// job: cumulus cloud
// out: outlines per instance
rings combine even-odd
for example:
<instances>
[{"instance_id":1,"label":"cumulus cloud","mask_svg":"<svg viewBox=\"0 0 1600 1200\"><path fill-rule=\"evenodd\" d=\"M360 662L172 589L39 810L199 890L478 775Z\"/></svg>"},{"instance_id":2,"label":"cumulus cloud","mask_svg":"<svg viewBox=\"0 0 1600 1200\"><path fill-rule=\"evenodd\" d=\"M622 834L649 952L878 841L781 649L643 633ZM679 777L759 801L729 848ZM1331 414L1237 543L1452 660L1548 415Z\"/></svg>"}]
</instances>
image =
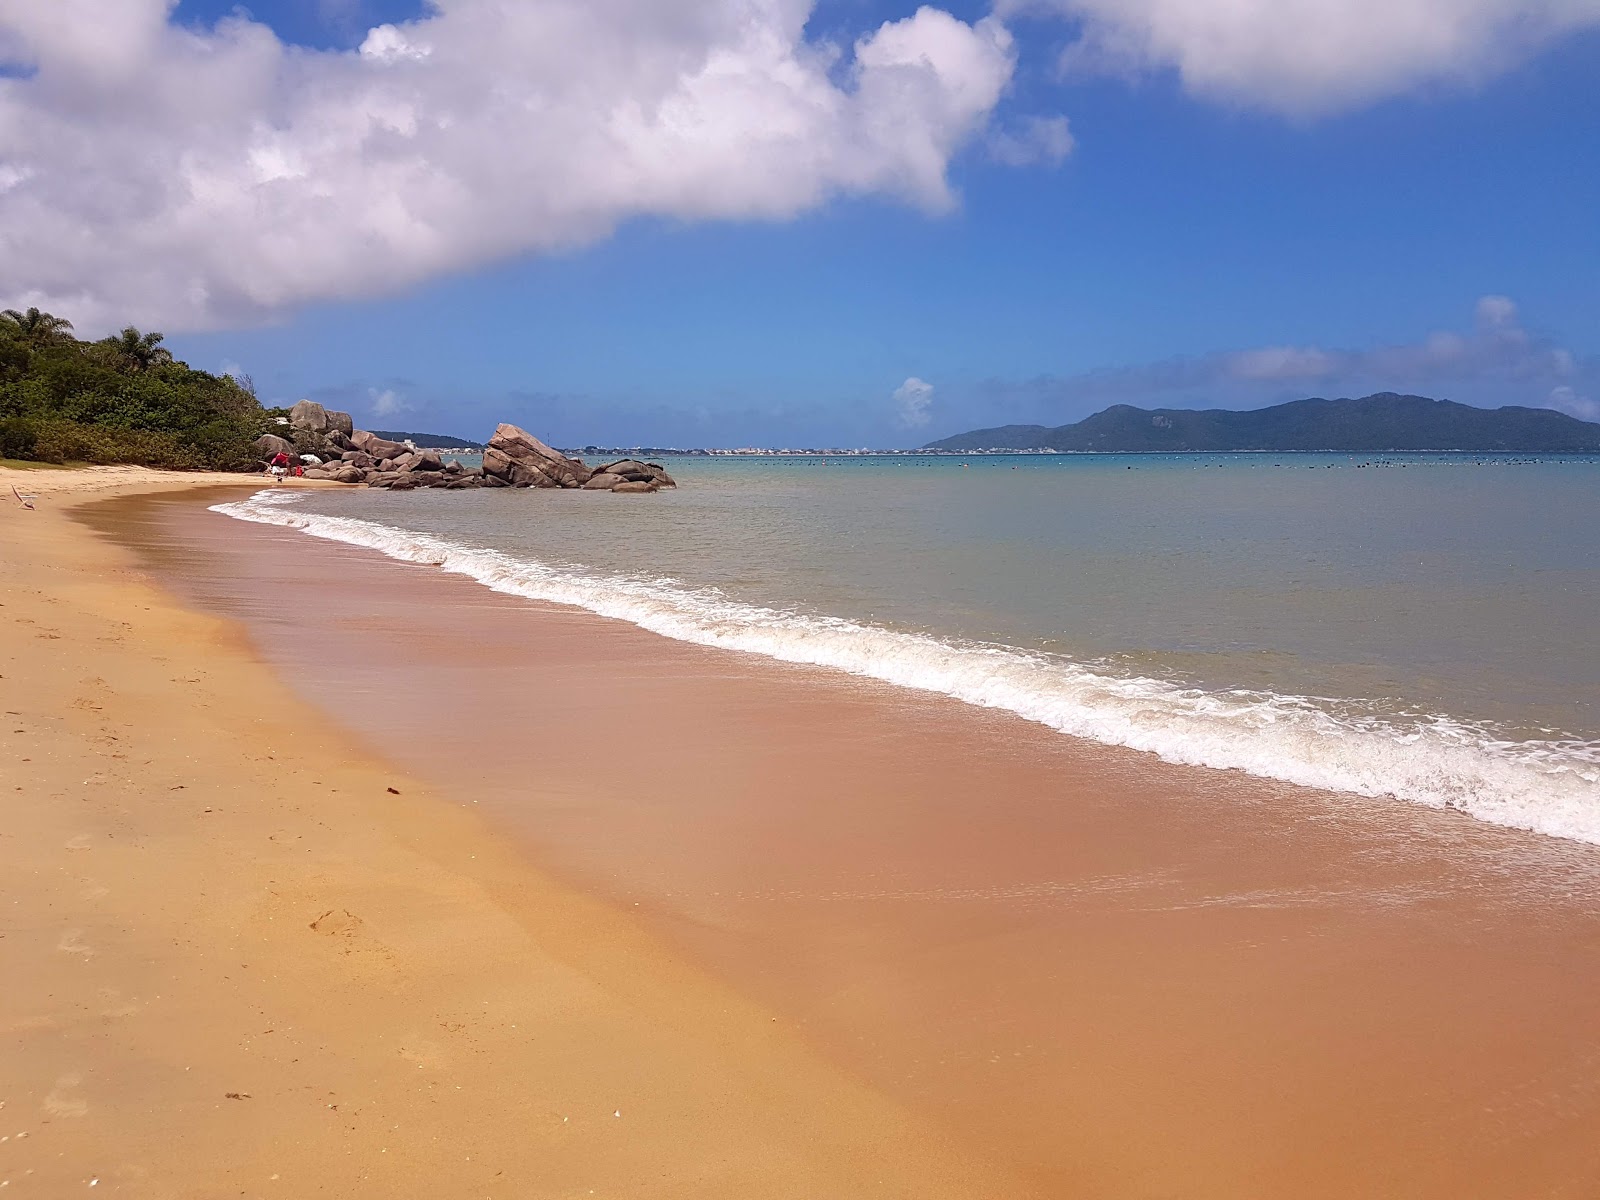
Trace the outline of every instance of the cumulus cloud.
<instances>
[{"instance_id":1,"label":"cumulus cloud","mask_svg":"<svg viewBox=\"0 0 1600 1200\"><path fill-rule=\"evenodd\" d=\"M372 28L355 52L292 48L241 11L207 29L172 21L170 0L0 0L0 139L0 302L57 308L88 329L129 321L189 329L255 320L306 302L375 295L478 263L589 244L630 218L785 219L840 195L884 194L936 213L954 203L945 173L953 155L983 134L1015 68L1011 36L994 16L969 24L931 6L880 26L846 48L806 38L811 0L437 0L421 19Z\"/></svg>"},{"instance_id":2,"label":"cumulus cloud","mask_svg":"<svg viewBox=\"0 0 1600 1200\"><path fill-rule=\"evenodd\" d=\"M1054 11L1075 22L1076 36L1061 60L1069 72L1133 74L1153 69L1175 69L1191 93L1297 115L1345 109L1428 83L1470 83L1511 67L1562 35L1600 25L1600 0L1002 0L1000 11Z\"/></svg>"},{"instance_id":3,"label":"cumulus cloud","mask_svg":"<svg viewBox=\"0 0 1600 1200\"><path fill-rule=\"evenodd\" d=\"M1031 381L1024 386L991 384L990 393L1020 392L1052 406L1099 407L1112 403L1156 404L1201 402L1230 408L1316 394L1347 395L1383 390L1413 391L1438 396L1473 396L1494 404L1528 404L1559 408L1585 419L1600 418L1600 408L1587 393L1600 384L1600 360L1580 360L1569 350L1525 329L1513 300L1493 294L1477 301L1471 330L1434 332L1415 342L1349 350L1286 344Z\"/></svg>"},{"instance_id":4,"label":"cumulus cloud","mask_svg":"<svg viewBox=\"0 0 1600 1200\"><path fill-rule=\"evenodd\" d=\"M906 379L892 394L900 423L907 428L918 428L926 426L930 420L930 408L933 400L934 386L914 376Z\"/></svg>"}]
</instances>

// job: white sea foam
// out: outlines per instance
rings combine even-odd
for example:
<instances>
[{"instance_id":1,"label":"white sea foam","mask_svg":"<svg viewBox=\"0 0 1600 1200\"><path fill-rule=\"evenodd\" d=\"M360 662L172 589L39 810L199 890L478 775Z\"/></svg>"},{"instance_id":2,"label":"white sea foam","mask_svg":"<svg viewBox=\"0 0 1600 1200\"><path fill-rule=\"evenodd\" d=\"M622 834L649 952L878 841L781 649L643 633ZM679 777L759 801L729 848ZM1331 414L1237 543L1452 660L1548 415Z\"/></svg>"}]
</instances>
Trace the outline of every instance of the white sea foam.
<instances>
[{"instance_id":1,"label":"white sea foam","mask_svg":"<svg viewBox=\"0 0 1600 1200\"><path fill-rule=\"evenodd\" d=\"M262 492L244 501L216 505L214 511L248 521L295 528L318 537L376 550L395 559L438 566L506 594L573 605L676 639L841 670L1012 712L1070 735L1153 753L1168 762L1242 771L1296 784L1458 810L1489 822L1600 845L1600 742L1512 741L1481 725L1440 716L1404 720L1352 711L1352 706L1307 697L1238 690L1206 691L1148 678L1116 676L1064 658L993 645L950 641L835 618L782 611L733 601L713 590L687 588L670 580L611 576L562 567L360 519L307 512L293 492Z\"/></svg>"}]
</instances>

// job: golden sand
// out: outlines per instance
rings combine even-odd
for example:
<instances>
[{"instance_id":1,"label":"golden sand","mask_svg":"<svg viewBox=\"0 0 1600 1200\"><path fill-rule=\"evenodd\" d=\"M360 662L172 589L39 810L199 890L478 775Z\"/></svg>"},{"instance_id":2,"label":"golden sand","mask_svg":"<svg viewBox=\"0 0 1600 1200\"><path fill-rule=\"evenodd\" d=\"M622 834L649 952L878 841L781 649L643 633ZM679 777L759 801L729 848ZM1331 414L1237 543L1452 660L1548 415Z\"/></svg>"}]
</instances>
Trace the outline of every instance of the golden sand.
<instances>
[{"instance_id":1,"label":"golden sand","mask_svg":"<svg viewBox=\"0 0 1600 1200\"><path fill-rule=\"evenodd\" d=\"M0 508L0 796L0 877L5 880L0 946L0 1183L8 1196L291 1197L973 1197L1032 1194L1026 1184L945 1143L939 1130L819 1056L784 1021L684 962L624 913L553 883L461 807L363 752L354 739L287 690L231 623L182 608L116 548L65 515L84 496L195 487L196 478L138 471L2 472L0 484L38 495L38 509Z\"/></svg>"},{"instance_id":2,"label":"golden sand","mask_svg":"<svg viewBox=\"0 0 1600 1200\"><path fill-rule=\"evenodd\" d=\"M1065 1197L1339 1198L1592 1197L1600 1184L1600 852L1391 801L1330 795L1085 744L1011 716L869 681L676 642L583 612L513 599L464 579L283 530L242 524L179 501L154 500L101 516L199 604L243 619L255 642L326 714L491 822L545 869L624 908L667 945L778 1015L831 1061L942 1130L946 1145L1011 1168L1038 1194Z\"/></svg>"}]
</instances>

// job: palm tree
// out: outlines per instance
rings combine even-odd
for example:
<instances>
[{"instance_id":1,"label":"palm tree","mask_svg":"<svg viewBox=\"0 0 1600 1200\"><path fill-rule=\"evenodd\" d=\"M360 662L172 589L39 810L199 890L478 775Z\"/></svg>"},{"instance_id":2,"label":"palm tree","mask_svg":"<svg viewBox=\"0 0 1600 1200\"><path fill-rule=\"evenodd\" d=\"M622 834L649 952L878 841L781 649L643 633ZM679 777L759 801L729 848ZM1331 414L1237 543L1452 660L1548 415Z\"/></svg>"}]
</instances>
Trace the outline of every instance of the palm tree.
<instances>
[{"instance_id":1,"label":"palm tree","mask_svg":"<svg viewBox=\"0 0 1600 1200\"><path fill-rule=\"evenodd\" d=\"M164 340L164 335L154 331L142 334L134 327L128 326L119 335L106 339L103 344L107 346L118 368L129 373L139 373L173 361L173 354L159 344Z\"/></svg>"},{"instance_id":2,"label":"palm tree","mask_svg":"<svg viewBox=\"0 0 1600 1200\"><path fill-rule=\"evenodd\" d=\"M0 321L32 346L37 347L63 341L68 338L73 327L71 321L40 310L36 307L30 307L25 312L14 309L7 309L0 313Z\"/></svg>"}]
</instances>

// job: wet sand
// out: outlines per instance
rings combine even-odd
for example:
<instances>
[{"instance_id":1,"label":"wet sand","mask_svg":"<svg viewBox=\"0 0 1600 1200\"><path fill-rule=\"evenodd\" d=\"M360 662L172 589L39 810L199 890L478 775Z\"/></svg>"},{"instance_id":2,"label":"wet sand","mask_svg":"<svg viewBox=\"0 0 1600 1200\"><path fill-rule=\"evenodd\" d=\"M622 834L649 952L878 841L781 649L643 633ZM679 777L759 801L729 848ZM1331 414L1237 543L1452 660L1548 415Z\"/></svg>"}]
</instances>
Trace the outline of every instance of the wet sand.
<instances>
[{"instance_id":1,"label":"wet sand","mask_svg":"<svg viewBox=\"0 0 1600 1200\"><path fill-rule=\"evenodd\" d=\"M786 1021L685 962L625 912L556 883L463 805L452 780L433 792L294 695L253 652L238 625L182 607L119 549L70 519L83 496L160 488L194 490L196 478L135 471L27 473L39 507L0 506L0 973L0 1190L10 1196L427 1198L510 1197L781 1198L1028 1195L1026 1182L947 1143L942 1131L818 1055Z\"/></svg>"},{"instance_id":2,"label":"wet sand","mask_svg":"<svg viewBox=\"0 0 1600 1200\"><path fill-rule=\"evenodd\" d=\"M635 913L646 929L787 1022L830 1061L938 1128L948 1144L1020 1175L1004 1194L1127 1197L1590 1197L1600 1181L1600 851L1392 802L1323 794L1078 742L1014 717L850 677L679 643L583 612L503 597L463 578L158 498L96 509L93 522L131 544L185 597L245 624L258 651L328 714L504 832L542 869Z\"/></svg>"}]
</instances>

